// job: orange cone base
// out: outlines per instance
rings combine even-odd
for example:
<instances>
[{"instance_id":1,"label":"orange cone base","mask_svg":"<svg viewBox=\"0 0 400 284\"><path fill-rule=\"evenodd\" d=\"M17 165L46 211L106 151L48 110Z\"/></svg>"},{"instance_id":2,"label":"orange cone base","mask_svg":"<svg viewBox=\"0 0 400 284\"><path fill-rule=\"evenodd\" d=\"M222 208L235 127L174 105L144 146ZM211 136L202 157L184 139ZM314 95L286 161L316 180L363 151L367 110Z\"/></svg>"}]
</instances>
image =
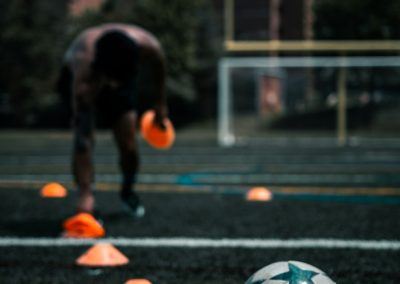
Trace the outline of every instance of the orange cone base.
<instances>
[{"instance_id":1,"label":"orange cone base","mask_svg":"<svg viewBox=\"0 0 400 284\"><path fill-rule=\"evenodd\" d=\"M246 196L246 200L251 201L268 201L272 200L272 196L273 198L271 191L264 187L254 187L247 192Z\"/></svg>"},{"instance_id":2,"label":"orange cone base","mask_svg":"<svg viewBox=\"0 0 400 284\"><path fill-rule=\"evenodd\" d=\"M118 266L125 265L129 263L129 259L124 255L116 248L112 245L108 243L99 243L94 245L81 256L76 260L76 264L81 266L100 267Z\"/></svg>"},{"instance_id":3,"label":"orange cone base","mask_svg":"<svg viewBox=\"0 0 400 284\"><path fill-rule=\"evenodd\" d=\"M64 229L63 236L69 238L99 238L105 236L105 231L103 227L91 214L87 213L80 213L64 221L63 226Z\"/></svg>"},{"instance_id":4,"label":"orange cone base","mask_svg":"<svg viewBox=\"0 0 400 284\"><path fill-rule=\"evenodd\" d=\"M127 280L124 284L152 284L149 280L145 279L129 279L131 280Z\"/></svg>"},{"instance_id":5,"label":"orange cone base","mask_svg":"<svg viewBox=\"0 0 400 284\"><path fill-rule=\"evenodd\" d=\"M49 183L42 187L40 194L42 197L47 198L62 198L67 196L67 190L61 184L57 183L53 182L55 183Z\"/></svg>"},{"instance_id":6,"label":"orange cone base","mask_svg":"<svg viewBox=\"0 0 400 284\"><path fill-rule=\"evenodd\" d=\"M173 144L175 139L175 131L173 125L169 119L165 117L164 122L166 127L165 131L154 124L155 114L154 110L150 110L145 112L142 116L141 121L141 132L144 139L153 147L157 149L166 149L170 148Z\"/></svg>"}]
</instances>

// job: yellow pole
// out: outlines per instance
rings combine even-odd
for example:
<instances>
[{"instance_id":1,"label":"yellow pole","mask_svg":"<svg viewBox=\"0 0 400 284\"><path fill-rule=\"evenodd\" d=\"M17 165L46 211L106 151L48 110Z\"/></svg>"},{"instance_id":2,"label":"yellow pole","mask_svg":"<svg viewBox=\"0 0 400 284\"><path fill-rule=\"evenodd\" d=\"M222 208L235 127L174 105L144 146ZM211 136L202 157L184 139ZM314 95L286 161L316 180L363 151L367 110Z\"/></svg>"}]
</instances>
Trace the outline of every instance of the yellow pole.
<instances>
[{"instance_id":1,"label":"yellow pole","mask_svg":"<svg viewBox=\"0 0 400 284\"><path fill-rule=\"evenodd\" d=\"M347 113L346 108L347 110L346 89L346 67L340 66L338 72L338 79L337 86L338 94L337 117L337 138L338 146L343 146L346 144L347 136Z\"/></svg>"},{"instance_id":2,"label":"yellow pole","mask_svg":"<svg viewBox=\"0 0 400 284\"><path fill-rule=\"evenodd\" d=\"M363 41L350 41L344 40L340 41L312 40L303 40L299 41L295 40L284 40L256 41L238 41L234 40L225 42L226 50L232 52L245 52L266 51L305 52L303 51L318 52L328 52L328 51L352 53L363 52L396 52L400 51L400 40L382 41L377 40ZM225 0L229 2L232 0Z\"/></svg>"},{"instance_id":3,"label":"yellow pole","mask_svg":"<svg viewBox=\"0 0 400 284\"><path fill-rule=\"evenodd\" d=\"M225 0L224 4L225 30L225 42L230 42L234 40L234 0Z\"/></svg>"}]
</instances>

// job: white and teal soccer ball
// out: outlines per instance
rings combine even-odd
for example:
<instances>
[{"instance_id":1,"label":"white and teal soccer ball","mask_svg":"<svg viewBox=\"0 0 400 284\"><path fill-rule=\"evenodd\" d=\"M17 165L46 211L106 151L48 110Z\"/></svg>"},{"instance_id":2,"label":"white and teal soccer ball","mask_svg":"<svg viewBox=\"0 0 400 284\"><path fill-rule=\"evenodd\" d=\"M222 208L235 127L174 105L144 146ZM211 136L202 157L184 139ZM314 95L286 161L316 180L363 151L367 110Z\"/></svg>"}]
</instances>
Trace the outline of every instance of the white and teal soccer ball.
<instances>
[{"instance_id":1,"label":"white and teal soccer ball","mask_svg":"<svg viewBox=\"0 0 400 284\"><path fill-rule=\"evenodd\" d=\"M280 262L276 262L262 268L256 272L247 280L245 284L334 284L335 282L330 279L324 272L317 268L309 264L297 261L282 261Z\"/></svg>"}]
</instances>

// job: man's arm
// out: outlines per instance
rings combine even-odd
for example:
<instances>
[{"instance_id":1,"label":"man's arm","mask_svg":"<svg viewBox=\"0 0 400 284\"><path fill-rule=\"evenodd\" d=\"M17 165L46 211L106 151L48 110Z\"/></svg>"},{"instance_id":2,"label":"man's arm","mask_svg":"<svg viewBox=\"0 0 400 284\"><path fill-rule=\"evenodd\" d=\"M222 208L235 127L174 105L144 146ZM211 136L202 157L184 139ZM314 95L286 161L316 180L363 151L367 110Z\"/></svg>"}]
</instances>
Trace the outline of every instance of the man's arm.
<instances>
[{"instance_id":1,"label":"man's arm","mask_svg":"<svg viewBox=\"0 0 400 284\"><path fill-rule=\"evenodd\" d=\"M163 120L168 116L168 110L166 96L166 60L163 52L160 47L156 46L150 46L145 48L143 52L145 56L145 60L144 64L150 64L152 69L154 78L153 79L155 83L155 92L156 90L154 105L155 115L155 121L160 127L164 129L165 125Z\"/></svg>"},{"instance_id":2,"label":"man's arm","mask_svg":"<svg viewBox=\"0 0 400 284\"><path fill-rule=\"evenodd\" d=\"M93 145L93 112L92 107L88 106L80 106L75 113L74 124L73 158L74 164L73 163L75 179L80 189L89 189L93 181L92 151Z\"/></svg>"}]
</instances>

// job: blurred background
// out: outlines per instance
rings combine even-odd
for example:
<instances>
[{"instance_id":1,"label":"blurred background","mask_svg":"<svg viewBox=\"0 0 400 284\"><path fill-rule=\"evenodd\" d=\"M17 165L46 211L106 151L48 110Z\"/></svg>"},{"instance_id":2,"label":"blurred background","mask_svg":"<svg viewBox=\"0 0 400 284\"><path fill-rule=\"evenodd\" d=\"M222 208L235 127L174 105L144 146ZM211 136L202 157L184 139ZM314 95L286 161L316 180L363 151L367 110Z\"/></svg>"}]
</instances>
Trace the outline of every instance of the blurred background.
<instances>
[{"instance_id":1,"label":"blurred background","mask_svg":"<svg viewBox=\"0 0 400 284\"><path fill-rule=\"evenodd\" d=\"M0 4L0 200L0 283L122 283L132 277L147 278L158 284L173 283L211 284L242 283L262 266L282 260L296 259L319 267L339 283L399 283L400 235L400 0L52 0L2 0ZM53 245L60 240L61 221L73 214L78 193L71 173L70 156L72 145L70 106L55 90L64 54L71 41L85 28L107 22L133 23L151 31L163 45L167 59L167 95L170 117L178 130L176 142L169 151L156 151L141 139L141 170L137 177L137 189L146 204L146 217L135 222L121 214L119 195L114 193L120 188L119 163L111 134L101 124L96 139L96 198L109 236L134 241L150 237L172 239L184 237L200 239L200 247L139 247L127 242L123 250L133 262L124 268L90 273L72 265L83 248L67 241L65 246ZM204 239L258 240L280 244L269 246L201 247ZM68 198L53 201L39 197L39 188L54 180L71 189ZM273 197L271 203L247 202L244 197L251 187L268 187ZM140 99L152 95L152 85L145 71L139 79ZM139 104L141 113L150 106L144 101ZM291 247L290 239L304 244Z\"/></svg>"},{"instance_id":2,"label":"blurred background","mask_svg":"<svg viewBox=\"0 0 400 284\"><path fill-rule=\"evenodd\" d=\"M167 1L145 0L12 0L0 2L0 127L22 129L65 129L70 127L68 106L56 92L56 84L64 52L71 41L78 33L87 27L107 22L120 22L137 24L149 30L159 38L166 52L168 63L168 75L167 92L171 118L178 128L187 128L196 125L205 125L215 129L218 113L218 60L223 57L307 55L305 51L286 54L285 51L271 52L260 50L228 50L224 44L227 36L227 3L233 6L233 26L230 36L237 41L302 40L354 40L395 41L400 39L400 2L395 0L351 0L345 1L323 0L238 0L234 1L212 0L179 0ZM273 77L263 81L264 87L260 88L260 81L255 80L254 72L233 70L232 85L236 126L248 131L250 125L254 125L256 130L285 130L330 131L336 128L336 108L338 100L336 89L337 72L333 68L317 71L298 67L291 70L285 70L277 82ZM347 71L347 128L352 131L377 136L397 136L400 128L399 68L366 68ZM395 47L389 51L377 52L372 49L356 53L361 56L399 55ZM338 52L318 52L317 56L339 56ZM141 83L142 92L150 92L151 86Z\"/></svg>"}]
</instances>

